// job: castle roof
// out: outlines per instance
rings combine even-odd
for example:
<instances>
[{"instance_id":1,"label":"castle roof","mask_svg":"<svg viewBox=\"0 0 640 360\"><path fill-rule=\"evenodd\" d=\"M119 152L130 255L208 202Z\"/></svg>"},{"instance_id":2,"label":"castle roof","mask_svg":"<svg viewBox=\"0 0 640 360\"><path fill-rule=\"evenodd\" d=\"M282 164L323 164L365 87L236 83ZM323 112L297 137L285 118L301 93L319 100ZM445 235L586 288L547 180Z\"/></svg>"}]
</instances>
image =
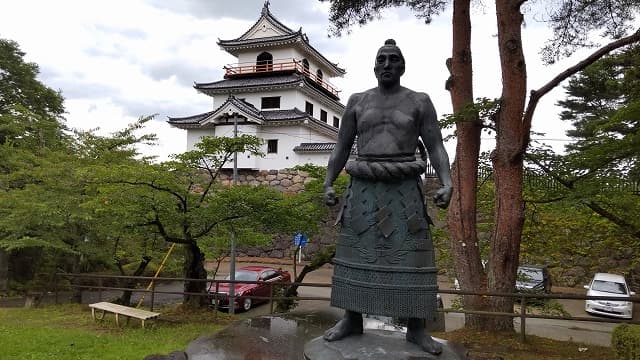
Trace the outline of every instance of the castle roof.
<instances>
[{"instance_id":1,"label":"castle roof","mask_svg":"<svg viewBox=\"0 0 640 360\"><path fill-rule=\"evenodd\" d=\"M216 95L234 93L262 92L266 90L283 89L292 89L297 88L308 93L313 97L333 108L341 112L344 110L344 105L339 102L339 97L334 93L328 90L320 84L297 72L291 72L281 75L252 77L230 78L207 83L194 83L194 88L203 93L212 96Z\"/></svg>"},{"instance_id":2,"label":"castle roof","mask_svg":"<svg viewBox=\"0 0 640 360\"><path fill-rule=\"evenodd\" d=\"M310 44L307 36L303 33L301 28L297 31L290 29L276 18L269 10L269 3L267 0L263 7L260 18L246 32L236 39L224 40L219 39L218 44L221 48L233 55L236 56L242 51L248 49L281 47L284 46L294 46L309 56L314 58L323 66L327 76L333 77L338 76L342 76L346 73L345 69L341 68L335 63L331 62L326 58Z\"/></svg>"},{"instance_id":3,"label":"castle roof","mask_svg":"<svg viewBox=\"0 0 640 360\"><path fill-rule=\"evenodd\" d=\"M338 129L313 117L297 108L285 110L259 110L251 104L234 96L229 96L229 98L215 110L203 113L185 117L169 117L168 121L172 126L183 129L206 128L221 125L230 125L233 121L233 116L237 116L238 123L243 124L253 123L263 126L279 126L300 125L312 128L319 132L331 137L337 138Z\"/></svg>"}]
</instances>

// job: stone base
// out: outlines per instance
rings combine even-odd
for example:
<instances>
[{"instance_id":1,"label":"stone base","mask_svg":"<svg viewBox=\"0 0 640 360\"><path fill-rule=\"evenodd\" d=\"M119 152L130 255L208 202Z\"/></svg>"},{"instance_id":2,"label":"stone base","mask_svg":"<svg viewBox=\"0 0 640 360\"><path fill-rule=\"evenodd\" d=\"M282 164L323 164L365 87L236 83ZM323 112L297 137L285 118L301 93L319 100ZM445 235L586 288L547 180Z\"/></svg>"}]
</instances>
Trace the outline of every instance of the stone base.
<instances>
[{"instance_id":1,"label":"stone base","mask_svg":"<svg viewBox=\"0 0 640 360\"><path fill-rule=\"evenodd\" d=\"M362 335L350 336L339 341L327 342L322 337L318 337L306 343L304 349L304 360L311 360L464 360L468 359L467 351L459 346L450 343L445 340L433 338L443 345L443 352L438 355L433 355L424 351L416 345L405 340L405 333L392 331L376 330L366 330Z\"/></svg>"}]
</instances>

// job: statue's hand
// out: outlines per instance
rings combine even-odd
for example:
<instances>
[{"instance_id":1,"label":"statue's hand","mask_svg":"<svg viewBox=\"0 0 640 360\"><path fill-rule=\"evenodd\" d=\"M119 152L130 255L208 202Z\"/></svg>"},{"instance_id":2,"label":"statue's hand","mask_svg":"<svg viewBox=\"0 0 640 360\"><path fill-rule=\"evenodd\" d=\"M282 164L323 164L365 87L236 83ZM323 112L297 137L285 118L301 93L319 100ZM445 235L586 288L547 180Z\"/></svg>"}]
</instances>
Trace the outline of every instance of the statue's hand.
<instances>
[{"instance_id":1,"label":"statue's hand","mask_svg":"<svg viewBox=\"0 0 640 360\"><path fill-rule=\"evenodd\" d=\"M333 206L337 204L338 203L338 199L336 198L335 191L332 186L326 186L325 184L324 191L324 198L325 204L329 206Z\"/></svg>"},{"instance_id":2,"label":"statue's hand","mask_svg":"<svg viewBox=\"0 0 640 360\"><path fill-rule=\"evenodd\" d=\"M453 188L450 186L444 186L438 190L437 191L433 197L435 203L438 207L443 208L443 209L448 207L451 197Z\"/></svg>"}]
</instances>

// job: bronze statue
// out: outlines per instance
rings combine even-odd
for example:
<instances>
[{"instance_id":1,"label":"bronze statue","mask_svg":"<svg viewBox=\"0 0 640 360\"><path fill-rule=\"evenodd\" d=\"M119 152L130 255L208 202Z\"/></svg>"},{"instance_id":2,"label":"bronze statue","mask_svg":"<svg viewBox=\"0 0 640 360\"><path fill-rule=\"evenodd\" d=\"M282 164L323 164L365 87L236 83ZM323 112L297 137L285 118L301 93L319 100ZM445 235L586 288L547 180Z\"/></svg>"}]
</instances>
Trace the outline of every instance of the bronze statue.
<instances>
[{"instance_id":1,"label":"bronze statue","mask_svg":"<svg viewBox=\"0 0 640 360\"><path fill-rule=\"evenodd\" d=\"M349 98L339 131L337 144L329 160L324 188L325 202L331 206L337 202L332 184L344 167L351 177L338 219L342 224L336 250L331 300L332 305L345 310L344 317L323 335L325 340L334 341L363 332L362 313L408 319L406 339L432 354L440 354L443 347L424 330L424 320L435 317L437 302L437 284L434 254L429 227L431 221L426 212L420 175L425 171L427 156L438 176L442 186L433 197L436 205L443 208L448 206L452 191L452 185L448 155L444 147L435 109L428 95L410 90L400 85L400 78L405 72L405 60L394 40L390 39L377 51L374 70L379 86L354 95ZM357 160L347 162L354 142L357 138ZM416 149L420 150L422 157L416 157Z\"/></svg>"}]
</instances>

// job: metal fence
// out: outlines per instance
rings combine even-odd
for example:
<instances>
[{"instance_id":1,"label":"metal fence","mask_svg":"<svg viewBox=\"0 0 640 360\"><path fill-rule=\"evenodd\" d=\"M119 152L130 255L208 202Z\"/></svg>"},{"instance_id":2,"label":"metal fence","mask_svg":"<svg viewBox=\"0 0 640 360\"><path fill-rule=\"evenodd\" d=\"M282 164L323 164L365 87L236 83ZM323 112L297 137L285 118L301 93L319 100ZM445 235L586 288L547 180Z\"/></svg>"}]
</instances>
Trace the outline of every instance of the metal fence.
<instances>
[{"instance_id":1,"label":"metal fence","mask_svg":"<svg viewBox=\"0 0 640 360\"><path fill-rule=\"evenodd\" d=\"M158 297L164 295L187 295L208 297L217 315L218 303L214 301L215 295L211 293L192 293L181 291L169 291L161 289L161 283L205 282L208 290L212 285L217 290L220 283L229 284L233 282L229 280L202 279L126 276L83 274L57 273L54 285L55 303L59 303L59 295L63 289L59 285L61 280L66 278L69 282L66 290L73 289L81 291L89 291L97 293L98 301L103 301L105 292L128 291L150 297L147 304L152 312L158 301ZM474 315L519 318L520 326L521 341L525 341L526 319L543 319L581 321L609 323L627 323L640 325L640 320L630 320L601 317L591 317L557 316L527 313L527 305L537 301L554 299L628 301L635 304L640 302L640 295L622 299L618 297L606 296L590 296L575 294L554 293L550 294L530 293L503 293L481 292L459 290L439 289L439 294L466 295L488 297L511 297L520 302L520 311L508 312L478 311L449 308L437 309L443 313L458 313ZM246 296L255 299L269 300L270 308L270 313L274 313L274 302L278 300L291 299L295 301L329 301L330 297L316 296L300 296L288 297L280 295L276 289L286 286L295 285L302 287L330 288L331 284L326 283L290 282L269 282L270 286L269 296ZM147 282L150 284L146 288L105 285L105 283L116 284L125 281L133 281L139 283ZM237 284L259 284L265 282L257 281L232 281ZM233 296L229 301L233 301Z\"/></svg>"}]
</instances>

